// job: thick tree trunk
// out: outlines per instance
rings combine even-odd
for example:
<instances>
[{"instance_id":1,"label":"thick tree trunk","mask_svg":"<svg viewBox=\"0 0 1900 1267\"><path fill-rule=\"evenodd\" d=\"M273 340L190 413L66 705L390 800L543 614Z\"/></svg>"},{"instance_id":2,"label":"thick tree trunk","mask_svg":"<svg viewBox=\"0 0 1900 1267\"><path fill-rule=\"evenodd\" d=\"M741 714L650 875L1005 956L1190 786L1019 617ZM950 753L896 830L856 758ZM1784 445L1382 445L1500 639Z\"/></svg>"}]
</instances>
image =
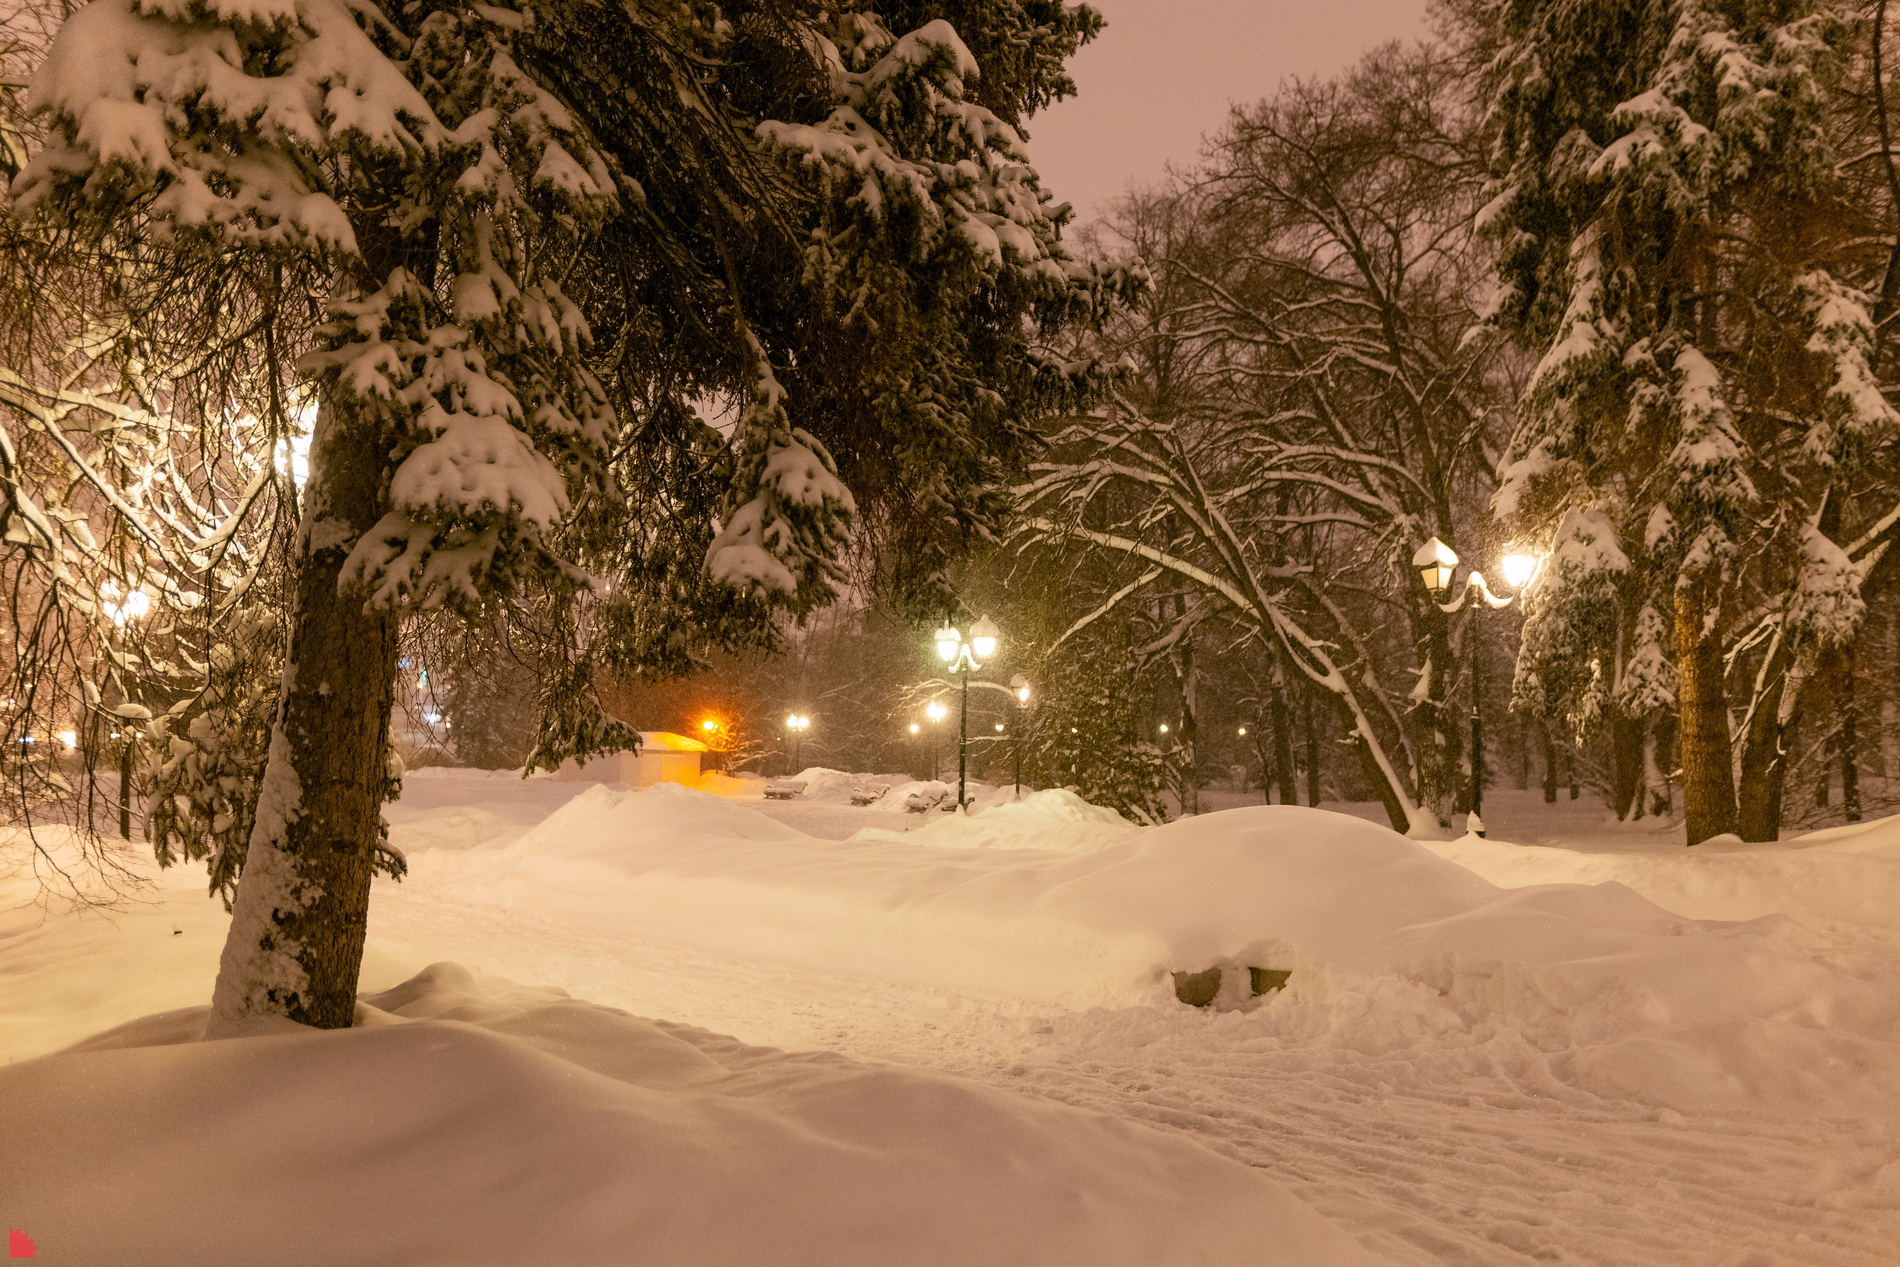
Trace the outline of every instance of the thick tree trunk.
<instances>
[{"instance_id":1,"label":"thick tree trunk","mask_svg":"<svg viewBox=\"0 0 1900 1267\"><path fill-rule=\"evenodd\" d=\"M1780 715L1786 686L1786 659L1777 647L1768 670L1774 676L1757 703L1742 742L1737 831L1746 842L1777 841L1782 816L1787 764L1785 748L1787 721Z\"/></svg>"},{"instance_id":2,"label":"thick tree trunk","mask_svg":"<svg viewBox=\"0 0 1900 1267\"><path fill-rule=\"evenodd\" d=\"M339 575L350 545L379 519L385 470L374 426L333 416L327 406L317 429L298 545L297 605L257 822L238 887L214 997L213 1031L262 1016L279 1016L326 1029L350 1026L365 937L374 852L381 839L381 807L387 782L388 731L396 672L397 620L385 614L365 612L362 595L340 592Z\"/></svg>"},{"instance_id":3,"label":"thick tree trunk","mask_svg":"<svg viewBox=\"0 0 1900 1267\"><path fill-rule=\"evenodd\" d=\"M1859 785L1857 708L1853 651L1850 645L1843 657L1841 688L1841 718L1840 747L1843 814L1846 822L1858 822L1863 819Z\"/></svg>"},{"instance_id":4,"label":"thick tree trunk","mask_svg":"<svg viewBox=\"0 0 1900 1267\"><path fill-rule=\"evenodd\" d=\"M1673 714L1663 713L1654 718L1652 725L1652 736L1647 749L1652 792L1651 813L1657 816L1668 816L1675 812L1674 796L1675 774L1679 764L1675 759L1675 742L1676 726Z\"/></svg>"},{"instance_id":5,"label":"thick tree trunk","mask_svg":"<svg viewBox=\"0 0 1900 1267\"><path fill-rule=\"evenodd\" d=\"M1714 614L1713 582L1706 580L1676 589L1673 617L1678 682L1679 740L1687 843L1691 846L1736 828L1736 805L1720 643L1707 626Z\"/></svg>"},{"instance_id":6,"label":"thick tree trunk","mask_svg":"<svg viewBox=\"0 0 1900 1267\"><path fill-rule=\"evenodd\" d=\"M1612 772L1611 807L1619 820L1642 816L1644 727L1642 719L1617 716L1611 720Z\"/></svg>"},{"instance_id":7,"label":"thick tree trunk","mask_svg":"<svg viewBox=\"0 0 1900 1267\"><path fill-rule=\"evenodd\" d=\"M1384 774L1365 739L1354 732L1354 747L1359 756L1363 773L1378 795L1388 815L1389 822L1393 830L1403 834L1411 830L1412 824L1404 804ZM1312 804L1318 804L1316 796Z\"/></svg>"},{"instance_id":8,"label":"thick tree trunk","mask_svg":"<svg viewBox=\"0 0 1900 1267\"><path fill-rule=\"evenodd\" d=\"M1279 803L1285 805L1298 804L1297 777L1293 749L1292 724L1282 688L1276 691L1270 705L1273 751Z\"/></svg>"},{"instance_id":9,"label":"thick tree trunk","mask_svg":"<svg viewBox=\"0 0 1900 1267\"><path fill-rule=\"evenodd\" d=\"M1417 755L1417 794L1420 807L1428 811L1441 826L1448 827L1454 814L1465 808L1460 796L1459 755L1461 748L1457 711L1452 708L1449 693L1453 662L1449 616L1430 601L1418 621L1428 677L1423 696L1413 714L1418 720L1414 736L1414 749Z\"/></svg>"},{"instance_id":10,"label":"thick tree trunk","mask_svg":"<svg viewBox=\"0 0 1900 1267\"><path fill-rule=\"evenodd\" d=\"M1182 811L1185 816L1201 813L1198 776L1198 684L1194 663L1191 637L1182 641L1177 666L1183 707L1182 711L1180 741L1180 766ZM1185 600L1181 606L1185 616Z\"/></svg>"},{"instance_id":11,"label":"thick tree trunk","mask_svg":"<svg viewBox=\"0 0 1900 1267\"><path fill-rule=\"evenodd\" d=\"M1317 807L1321 802L1320 749L1312 699L1309 693L1303 703L1306 761L1307 805Z\"/></svg>"},{"instance_id":12,"label":"thick tree trunk","mask_svg":"<svg viewBox=\"0 0 1900 1267\"><path fill-rule=\"evenodd\" d=\"M1537 726L1541 742L1541 752L1543 763L1542 795L1546 804L1554 804L1558 799L1559 777L1556 748L1547 721L1538 721Z\"/></svg>"}]
</instances>

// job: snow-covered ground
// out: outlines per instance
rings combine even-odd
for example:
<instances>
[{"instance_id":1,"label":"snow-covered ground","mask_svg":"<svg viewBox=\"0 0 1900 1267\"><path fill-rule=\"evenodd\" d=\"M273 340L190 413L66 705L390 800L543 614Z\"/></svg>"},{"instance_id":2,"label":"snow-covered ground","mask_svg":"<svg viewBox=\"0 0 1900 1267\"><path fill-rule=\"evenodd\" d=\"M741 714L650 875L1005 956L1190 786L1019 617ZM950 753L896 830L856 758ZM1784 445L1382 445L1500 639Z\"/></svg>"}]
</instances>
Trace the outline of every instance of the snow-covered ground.
<instances>
[{"instance_id":1,"label":"snow-covered ground","mask_svg":"<svg viewBox=\"0 0 1900 1267\"><path fill-rule=\"evenodd\" d=\"M463 1228L469 1238L349 1261L471 1262L467 1244L510 1244L534 1229L514 1188L541 1174L540 1223L570 1229L519 1262L1560 1263L1799 1267L1900 1262L1900 821L1823 833L1775 846L1676 847L1660 831L1602 823L1587 803L1560 803L1558 833L1532 837L1545 806L1505 794L1488 818L1538 845L1475 839L1417 845L1358 819L1293 808L1244 808L1141 831L1059 792L1023 801L985 789L975 818L901 813L901 786L868 808L848 804L854 778L807 772L807 800L763 802L756 782L639 793L543 779L425 770L388 814L412 877L377 889L365 983L365 1029L185 1044L214 970L225 917L189 870L160 874L145 900L108 918L16 910L0 917L0 1052L21 1062L154 1012L174 1013L0 1075L0 1220L13 1225L26 1177L69 1174L89 1196L62 1207L40 1179L38 1212L66 1226L99 1209L100 1157L128 1156L117 1181L177 1222L199 1193L271 1166L268 1132L288 1119L316 1138L290 1165L331 1169L304 1205L270 1204L239 1225L253 1237L376 1193L365 1227ZM1208 1011L1175 1002L1171 973L1223 965L1226 990ZM783 1188L744 1218L679 1215L731 1186ZM1286 989L1252 998L1245 968L1290 971ZM856 1197L888 1189L888 1219L872 1224ZM186 1162L224 1141L228 1154L210 1174ZM651 1255L609 1248L639 1225ZM515 1148L470 1181L462 1161ZM465 1021L444 1045L425 1017Z\"/></svg>"}]
</instances>

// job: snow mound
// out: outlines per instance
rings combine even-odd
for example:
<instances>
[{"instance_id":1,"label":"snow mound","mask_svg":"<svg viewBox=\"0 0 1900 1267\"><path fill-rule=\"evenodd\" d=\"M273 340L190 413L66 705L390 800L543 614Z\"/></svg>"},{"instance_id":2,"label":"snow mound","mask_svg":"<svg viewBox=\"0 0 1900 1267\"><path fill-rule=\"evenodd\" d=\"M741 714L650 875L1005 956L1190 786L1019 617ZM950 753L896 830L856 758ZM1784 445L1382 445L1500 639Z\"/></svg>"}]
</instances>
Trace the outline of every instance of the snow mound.
<instances>
[{"instance_id":1,"label":"snow mound","mask_svg":"<svg viewBox=\"0 0 1900 1267\"><path fill-rule=\"evenodd\" d=\"M1255 1170L1148 1128L935 1075L763 1049L438 964L388 992L364 997L357 1029L321 1032L281 1021L244 1037L200 1042L206 1008L138 1019L56 1055L0 1070L0 1179L10 1225L28 1228L48 1261L163 1265L520 1263L716 1267L823 1262L828 1267L926 1267L1005 1262L1023 1267L1251 1267L1263 1263L1356 1267L1376 1261L1328 1221Z\"/></svg>"},{"instance_id":2,"label":"snow mound","mask_svg":"<svg viewBox=\"0 0 1900 1267\"><path fill-rule=\"evenodd\" d=\"M1228 986L1222 1005L1257 1010L1264 1038L1375 1053L1406 1047L1476 1047L1503 1033L1565 1063L1566 1074L1600 1094L1694 1106L1771 1102L1842 1108L1900 1094L1900 1022L1879 984L1813 955L1813 935L1785 917L1722 923L1676 916L1619 882L1502 888L1379 825L1327 811L1285 806L1242 808L1145 829L1114 825L1056 796L899 832L862 831L845 842L815 839L740 806L676 787L631 794L595 787L511 847L494 851L489 871L446 878L437 891L488 907L535 909L574 927L618 928L728 956L937 988L1010 1006L1176 1006L1171 972L1223 967ZM1288 988L1257 1000L1241 987L1250 966L1291 972Z\"/></svg>"},{"instance_id":3,"label":"snow mound","mask_svg":"<svg viewBox=\"0 0 1900 1267\"><path fill-rule=\"evenodd\" d=\"M1067 788L1028 792L1020 800L1010 799L978 810L964 818L939 814L915 830L899 833L877 828L863 828L853 839L876 840L904 840L912 844L967 848L1038 849L1080 853L1122 840L1140 829L1111 809L1091 804Z\"/></svg>"},{"instance_id":4,"label":"snow mound","mask_svg":"<svg viewBox=\"0 0 1900 1267\"><path fill-rule=\"evenodd\" d=\"M1494 883L1509 887L1543 883L1623 882L1670 911L1703 919L1747 920L1775 913L1788 915L1815 932L1852 938L1889 936L1900 904L1900 815L1867 823L1826 829L1775 843L1715 843L1658 852L1586 853L1472 837L1429 844L1429 849Z\"/></svg>"}]
</instances>

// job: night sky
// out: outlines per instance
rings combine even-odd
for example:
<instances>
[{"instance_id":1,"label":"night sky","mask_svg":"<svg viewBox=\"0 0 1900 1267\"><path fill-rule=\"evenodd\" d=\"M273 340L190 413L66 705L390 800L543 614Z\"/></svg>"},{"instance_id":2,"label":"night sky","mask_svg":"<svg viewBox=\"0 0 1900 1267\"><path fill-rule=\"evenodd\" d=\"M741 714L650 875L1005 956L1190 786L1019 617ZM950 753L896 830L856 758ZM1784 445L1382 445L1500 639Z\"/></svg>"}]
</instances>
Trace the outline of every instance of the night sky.
<instances>
[{"instance_id":1,"label":"night sky","mask_svg":"<svg viewBox=\"0 0 1900 1267\"><path fill-rule=\"evenodd\" d=\"M1103 0L1089 0L1109 19L1106 31L1070 63L1081 92L1030 120L1031 155L1055 197L1073 203L1083 221L1130 185L1160 179L1169 163L1190 164L1198 154L1201 135L1222 125L1230 102L1257 100L1271 94L1283 77L1330 76L1379 43L1425 35L1427 0Z\"/></svg>"}]
</instances>

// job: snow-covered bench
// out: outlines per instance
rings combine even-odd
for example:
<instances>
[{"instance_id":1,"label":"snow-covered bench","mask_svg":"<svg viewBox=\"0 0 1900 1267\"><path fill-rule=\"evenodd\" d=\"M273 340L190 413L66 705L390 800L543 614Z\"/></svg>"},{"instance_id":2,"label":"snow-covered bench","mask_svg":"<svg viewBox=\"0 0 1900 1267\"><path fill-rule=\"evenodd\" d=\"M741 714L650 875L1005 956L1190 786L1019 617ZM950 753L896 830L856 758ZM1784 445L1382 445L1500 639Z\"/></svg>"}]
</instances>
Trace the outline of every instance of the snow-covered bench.
<instances>
[{"instance_id":1,"label":"snow-covered bench","mask_svg":"<svg viewBox=\"0 0 1900 1267\"><path fill-rule=\"evenodd\" d=\"M928 811L945 801L948 796L947 790L918 789L910 793L905 799L905 808L907 812L920 813Z\"/></svg>"},{"instance_id":2,"label":"snow-covered bench","mask_svg":"<svg viewBox=\"0 0 1900 1267\"><path fill-rule=\"evenodd\" d=\"M806 785L803 781L793 780L768 781L763 790L764 797L768 799L796 799L804 793Z\"/></svg>"},{"instance_id":3,"label":"snow-covered bench","mask_svg":"<svg viewBox=\"0 0 1900 1267\"><path fill-rule=\"evenodd\" d=\"M856 806L867 806L881 799L889 790L888 785L868 785L855 788L850 797L851 803Z\"/></svg>"}]
</instances>

